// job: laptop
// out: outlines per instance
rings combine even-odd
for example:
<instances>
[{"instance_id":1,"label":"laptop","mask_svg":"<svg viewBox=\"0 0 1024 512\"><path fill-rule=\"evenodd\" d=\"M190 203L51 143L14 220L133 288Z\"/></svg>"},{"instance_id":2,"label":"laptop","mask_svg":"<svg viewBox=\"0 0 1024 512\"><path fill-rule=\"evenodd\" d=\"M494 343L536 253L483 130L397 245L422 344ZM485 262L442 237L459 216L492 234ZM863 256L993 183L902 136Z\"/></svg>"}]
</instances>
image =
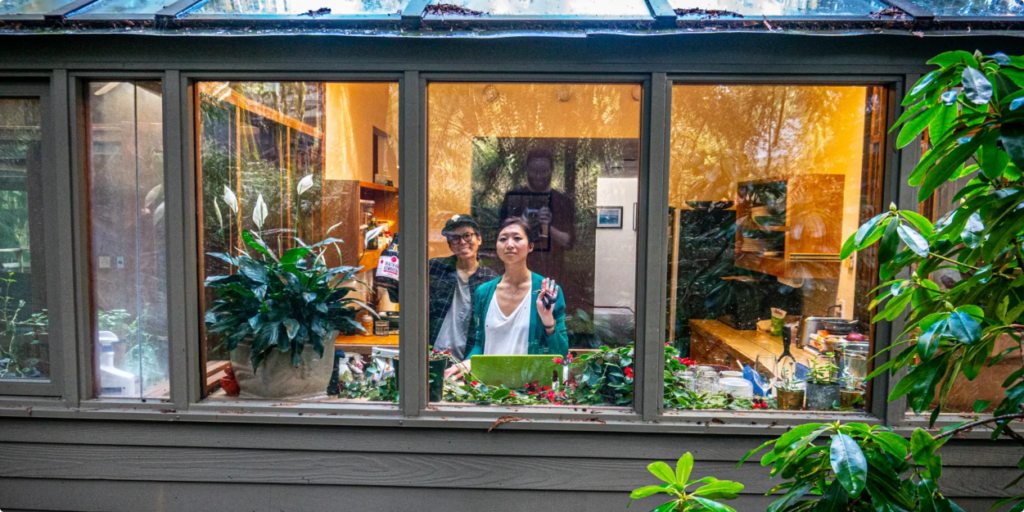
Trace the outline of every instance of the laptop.
<instances>
[{"instance_id":1,"label":"laptop","mask_svg":"<svg viewBox=\"0 0 1024 512\"><path fill-rule=\"evenodd\" d=\"M560 370L560 365L556 365L553 361L556 356L552 355L476 355L471 358L472 365L471 373L475 379L488 386L504 386L511 389L520 389L529 383L536 382L542 387L552 385L554 372Z\"/></svg>"}]
</instances>

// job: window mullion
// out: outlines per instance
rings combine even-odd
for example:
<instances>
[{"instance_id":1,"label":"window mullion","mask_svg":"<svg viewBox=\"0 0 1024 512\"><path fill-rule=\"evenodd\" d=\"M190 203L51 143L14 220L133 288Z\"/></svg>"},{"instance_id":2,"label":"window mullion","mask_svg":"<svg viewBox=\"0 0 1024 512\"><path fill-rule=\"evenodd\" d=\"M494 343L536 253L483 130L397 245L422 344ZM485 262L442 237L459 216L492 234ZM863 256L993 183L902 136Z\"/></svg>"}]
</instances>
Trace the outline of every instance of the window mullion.
<instances>
[{"instance_id":1,"label":"window mullion","mask_svg":"<svg viewBox=\"0 0 1024 512\"><path fill-rule=\"evenodd\" d=\"M637 381L636 402L638 411L646 421L655 420L661 413L663 398L663 351L666 298L664 293L666 278L667 239L664 235L667 229L669 177L668 158L669 125L671 110L670 83L665 73L654 73L646 86L644 120L645 124L642 161L647 172L640 172L640 179L638 251L638 306L637 316L640 328L636 346L637 350L638 374L642 377Z\"/></svg>"}]
</instances>

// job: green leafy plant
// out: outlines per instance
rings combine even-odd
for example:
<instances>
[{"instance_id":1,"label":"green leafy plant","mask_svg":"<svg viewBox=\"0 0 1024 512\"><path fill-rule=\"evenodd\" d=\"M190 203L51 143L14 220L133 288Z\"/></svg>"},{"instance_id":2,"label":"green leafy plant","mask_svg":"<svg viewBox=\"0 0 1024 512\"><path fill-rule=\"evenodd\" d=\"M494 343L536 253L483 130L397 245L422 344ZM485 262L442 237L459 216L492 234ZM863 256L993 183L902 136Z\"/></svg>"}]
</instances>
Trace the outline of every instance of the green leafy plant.
<instances>
[{"instance_id":1,"label":"green leafy plant","mask_svg":"<svg viewBox=\"0 0 1024 512\"><path fill-rule=\"evenodd\" d=\"M26 305L25 301L12 296L10 289L16 281L13 272L7 272L5 277L0 277L0 283L3 287L3 295L0 299L0 378L30 378L43 376L38 368L42 362L39 356L45 349L40 347L40 336L45 336L48 326L48 319L46 310L31 315L22 320L18 319Z\"/></svg>"},{"instance_id":2,"label":"green leafy plant","mask_svg":"<svg viewBox=\"0 0 1024 512\"><path fill-rule=\"evenodd\" d=\"M948 436L933 437L922 429L915 431L910 441L884 427L855 423L842 424L835 422L826 424L816 423L801 425L753 450L741 459L738 465L742 465L749 457L770 447L761 460L762 466L771 466L771 477L780 476L788 480L772 488L768 493L785 492L769 506L768 512L826 511L920 511L924 512L963 511L939 492L937 482L942 474L941 457L935 452L948 440ZM814 443L819 439L829 439L824 443Z\"/></svg>"},{"instance_id":3,"label":"green leafy plant","mask_svg":"<svg viewBox=\"0 0 1024 512\"><path fill-rule=\"evenodd\" d=\"M835 353L829 352L822 358L814 358L810 361L811 365L807 378L807 383L829 386L834 385L838 383L836 376L839 367L833 363Z\"/></svg>"},{"instance_id":4,"label":"green leafy plant","mask_svg":"<svg viewBox=\"0 0 1024 512\"><path fill-rule=\"evenodd\" d=\"M693 467L693 456L688 451L677 462L675 471L666 463L659 461L648 465L649 472L665 483L664 484L647 486L636 489L631 493L631 499L636 500L664 493L669 495L673 499L652 510L652 512L682 512L693 511L736 512L732 508L718 501L736 499L744 487L741 483L717 479L713 477L706 477L695 480L690 480ZM699 486L692 490L686 490L692 486Z\"/></svg>"},{"instance_id":5,"label":"green leafy plant","mask_svg":"<svg viewBox=\"0 0 1024 512\"><path fill-rule=\"evenodd\" d=\"M576 398L579 404L604 404L620 406L632 406L634 389L632 368L634 353L633 344L613 349L603 345L598 351L582 354L571 364L574 373L578 374L576 378Z\"/></svg>"}]
</instances>

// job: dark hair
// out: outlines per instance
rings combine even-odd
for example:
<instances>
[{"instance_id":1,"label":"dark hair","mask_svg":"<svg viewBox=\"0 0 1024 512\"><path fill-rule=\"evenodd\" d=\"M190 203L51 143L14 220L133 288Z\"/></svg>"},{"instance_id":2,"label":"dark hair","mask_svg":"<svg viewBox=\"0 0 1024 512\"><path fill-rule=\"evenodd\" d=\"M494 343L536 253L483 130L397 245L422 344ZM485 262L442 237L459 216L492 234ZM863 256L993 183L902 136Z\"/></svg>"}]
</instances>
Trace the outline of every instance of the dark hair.
<instances>
[{"instance_id":1,"label":"dark hair","mask_svg":"<svg viewBox=\"0 0 1024 512\"><path fill-rule=\"evenodd\" d=\"M526 163L528 166L530 162L535 159L547 159L553 168L554 162L553 154L551 150L545 147L533 147L527 152Z\"/></svg>"},{"instance_id":2,"label":"dark hair","mask_svg":"<svg viewBox=\"0 0 1024 512\"><path fill-rule=\"evenodd\" d=\"M535 233L531 230L528 222L521 217L508 217L500 225L498 232L499 235L506 228L513 225L520 227L526 236L529 243L534 243Z\"/></svg>"}]
</instances>

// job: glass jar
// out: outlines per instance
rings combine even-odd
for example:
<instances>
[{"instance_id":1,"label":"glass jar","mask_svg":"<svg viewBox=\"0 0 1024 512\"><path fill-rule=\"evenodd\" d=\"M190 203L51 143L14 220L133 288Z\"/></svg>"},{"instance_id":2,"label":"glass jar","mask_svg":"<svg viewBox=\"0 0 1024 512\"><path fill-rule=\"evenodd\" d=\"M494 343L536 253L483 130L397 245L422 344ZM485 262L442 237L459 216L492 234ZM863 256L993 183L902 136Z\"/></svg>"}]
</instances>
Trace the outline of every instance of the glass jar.
<instances>
[{"instance_id":1,"label":"glass jar","mask_svg":"<svg viewBox=\"0 0 1024 512\"><path fill-rule=\"evenodd\" d=\"M714 394L718 393L719 389L719 377L718 373L713 367L707 366L698 366L696 370L695 383L695 391L699 393Z\"/></svg>"}]
</instances>

